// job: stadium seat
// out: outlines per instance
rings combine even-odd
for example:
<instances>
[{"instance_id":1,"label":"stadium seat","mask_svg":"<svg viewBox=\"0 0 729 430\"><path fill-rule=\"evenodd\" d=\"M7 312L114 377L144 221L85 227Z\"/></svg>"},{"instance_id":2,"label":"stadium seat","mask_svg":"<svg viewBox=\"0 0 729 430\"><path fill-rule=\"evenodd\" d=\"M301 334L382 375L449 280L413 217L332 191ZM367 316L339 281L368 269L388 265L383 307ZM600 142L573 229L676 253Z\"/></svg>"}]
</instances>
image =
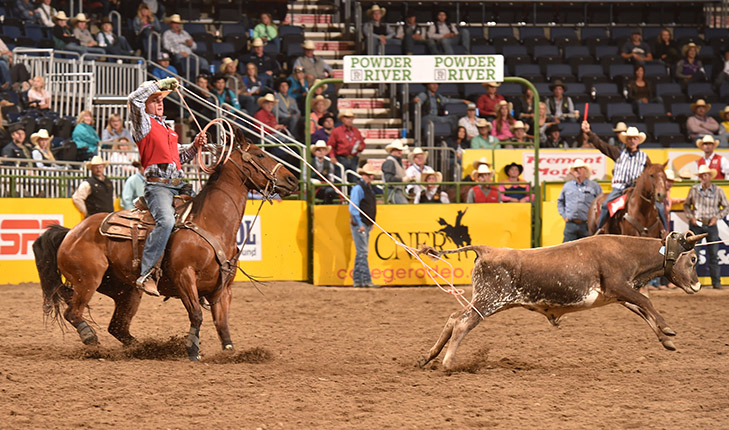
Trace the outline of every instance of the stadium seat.
<instances>
[{"instance_id":1,"label":"stadium seat","mask_svg":"<svg viewBox=\"0 0 729 430\"><path fill-rule=\"evenodd\" d=\"M5 25L0 26L2 30L2 35L14 39L18 38L23 36L22 32L21 27L13 25L3 24Z\"/></svg>"},{"instance_id":2,"label":"stadium seat","mask_svg":"<svg viewBox=\"0 0 729 430\"><path fill-rule=\"evenodd\" d=\"M543 45L548 43L545 32L545 29L541 27L528 26L524 27L519 27L519 38L522 43L526 46Z\"/></svg>"},{"instance_id":3,"label":"stadium seat","mask_svg":"<svg viewBox=\"0 0 729 430\"><path fill-rule=\"evenodd\" d=\"M224 42L212 43L213 54L216 58L221 59L225 57L229 57L234 56L236 52L235 47L232 43ZM272 42L264 47L264 53L267 46L272 45L275 50L275 46Z\"/></svg>"},{"instance_id":4,"label":"stadium seat","mask_svg":"<svg viewBox=\"0 0 729 430\"><path fill-rule=\"evenodd\" d=\"M605 44L609 39L606 31L604 27L583 27L581 30L581 34L580 36L583 43L589 46L593 46L601 44Z\"/></svg>"},{"instance_id":5,"label":"stadium seat","mask_svg":"<svg viewBox=\"0 0 729 430\"><path fill-rule=\"evenodd\" d=\"M638 117L634 114L632 105L625 103L610 103L606 105L606 116L609 121L614 123L622 121L623 122L636 122Z\"/></svg>"},{"instance_id":6,"label":"stadium seat","mask_svg":"<svg viewBox=\"0 0 729 430\"><path fill-rule=\"evenodd\" d=\"M704 99L708 102L714 102L718 101L719 97L715 94L711 83L705 82L693 82L688 84L687 89L687 94L690 100L695 101L699 99Z\"/></svg>"},{"instance_id":7,"label":"stadium seat","mask_svg":"<svg viewBox=\"0 0 729 430\"><path fill-rule=\"evenodd\" d=\"M474 101L481 95L485 93L484 87L479 83L465 83L464 86L464 92L465 98ZM501 93L501 88L499 88L499 93ZM409 89L412 90L412 85ZM507 84L505 82L502 86Z\"/></svg>"},{"instance_id":8,"label":"stadium seat","mask_svg":"<svg viewBox=\"0 0 729 430\"><path fill-rule=\"evenodd\" d=\"M573 139L580 133L581 127L580 123L572 122L565 122L567 121L559 123L560 133L562 137L567 138Z\"/></svg>"},{"instance_id":9,"label":"stadium seat","mask_svg":"<svg viewBox=\"0 0 729 430\"><path fill-rule=\"evenodd\" d=\"M577 80L573 74L570 66L566 64L547 64L545 71L545 76L549 81L553 82L557 80L561 80L565 82L574 82Z\"/></svg>"},{"instance_id":10,"label":"stadium seat","mask_svg":"<svg viewBox=\"0 0 729 430\"><path fill-rule=\"evenodd\" d=\"M526 47L521 45L504 45L501 51L503 55L507 58L517 56L527 56L528 52Z\"/></svg>"},{"instance_id":11,"label":"stadium seat","mask_svg":"<svg viewBox=\"0 0 729 430\"><path fill-rule=\"evenodd\" d=\"M585 57L592 57L588 47L580 45L576 45L572 46L564 46L564 60L568 62L571 58L578 57L582 58Z\"/></svg>"},{"instance_id":12,"label":"stadium seat","mask_svg":"<svg viewBox=\"0 0 729 430\"><path fill-rule=\"evenodd\" d=\"M681 132L679 124L667 122L668 123L655 123L653 127L652 134L655 140L667 147L671 146L675 146L688 140Z\"/></svg>"},{"instance_id":13,"label":"stadium seat","mask_svg":"<svg viewBox=\"0 0 729 430\"><path fill-rule=\"evenodd\" d=\"M607 80L602 67L598 65L588 64L582 64L584 65L579 65L577 70L578 80L585 83L586 85L590 85L599 80Z\"/></svg>"},{"instance_id":14,"label":"stadium seat","mask_svg":"<svg viewBox=\"0 0 729 430\"><path fill-rule=\"evenodd\" d=\"M671 82L672 83L662 83L656 84L656 95L662 98L665 104L669 105L676 103L684 103L688 101L688 97L682 92L680 84Z\"/></svg>"},{"instance_id":15,"label":"stadium seat","mask_svg":"<svg viewBox=\"0 0 729 430\"><path fill-rule=\"evenodd\" d=\"M574 28L568 27L555 27L550 29L550 38L553 43L558 46L566 48L570 46L575 43L580 43L576 32Z\"/></svg>"},{"instance_id":16,"label":"stadium seat","mask_svg":"<svg viewBox=\"0 0 729 430\"><path fill-rule=\"evenodd\" d=\"M699 44L703 44L701 40L700 40L698 28L694 27L675 27L673 30L673 37L679 44L679 46L692 42Z\"/></svg>"},{"instance_id":17,"label":"stadium seat","mask_svg":"<svg viewBox=\"0 0 729 430\"><path fill-rule=\"evenodd\" d=\"M458 31L466 31L470 34L471 46L473 47L477 45L486 45L488 42L484 35L484 27L479 25L477 26L470 26L460 27Z\"/></svg>"},{"instance_id":18,"label":"stadium seat","mask_svg":"<svg viewBox=\"0 0 729 430\"><path fill-rule=\"evenodd\" d=\"M299 26L287 25L281 25L278 29L279 38L284 36L290 34L295 35L303 35L303 28Z\"/></svg>"},{"instance_id":19,"label":"stadium seat","mask_svg":"<svg viewBox=\"0 0 729 430\"><path fill-rule=\"evenodd\" d=\"M207 32L206 25L201 23L188 22L184 24L184 28L186 32L187 32L191 35L198 33L205 33Z\"/></svg>"},{"instance_id":20,"label":"stadium seat","mask_svg":"<svg viewBox=\"0 0 729 430\"><path fill-rule=\"evenodd\" d=\"M521 84L515 83L504 83L498 88L498 93L510 100L516 98L520 97L523 93L523 88ZM483 93L483 87L482 90Z\"/></svg>"},{"instance_id":21,"label":"stadium seat","mask_svg":"<svg viewBox=\"0 0 729 430\"><path fill-rule=\"evenodd\" d=\"M221 27L221 36L224 37L231 35L239 35L241 34L248 35L248 30L244 24L240 23L224 23ZM283 37L280 32L282 25L279 29L279 37Z\"/></svg>"},{"instance_id":22,"label":"stadium seat","mask_svg":"<svg viewBox=\"0 0 729 430\"><path fill-rule=\"evenodd\" d=\"M644 41L650 45L654 43L657 39L662 29L661 27L656 26L654 27L647 27L643 28L642 36Z\"/></svg>"},{"instance_id":23,"label":"stadium seat","mask_svg":"<svg viewBox=\"0 0 729 430\"><path fill-rule=\"evenodd\" d=\"M605 122L605 117L602 111L600 104L590 102L592 103L588 103L588 122L592 123L595 122ZM583 116L584 114L584 104L578 107L576 104L575 108L579 110Z\"/></svg>"},{"instance_id":24,"label":"stadium seat","mask_svg":"<svg viewBox=\"0 0 729 430\"><path fill-rule=\"evenodd\" d=\"M590 125L591 131L599 136L604 140L611 138L609 137L614 137L614 134L613 130L614 126L612 124L603 122L598 122L592 123L591 121Z\"/></svg>"},{"instance_id":25,"label":"stadium seat","mask_svg":"<svg viewBox=\"0 0 729 430\"><path fill-rule=\"evenodd\" d=\"M534 59L538 61L540 58L549 57L553 59L552 62L558 61L562 57L558 47L554 45L535 45L531 48L531 52L530 52Z\"/></svg>"},{"instance_id":26,"label":"stadium seat","mask_svg":"<svg viewBox=\"0 0 729 430\"><path fill-rule=\"evenodd\" d=\"M615 27L611 29L611 39L613 43L620 49L625 42L630 39L632 34L636 27ZM620 21L616 22L624 23Z\"/></svg>"},{"instance_id":27,"label":"stadium seat","mask_svg":"<svg viewBox=\"0 0 729 430\"><path fill-rule=\"evenodd\" d=\"M619 55L619 50L617 46L611 45L599 45L594 47L594 57L598 60L606 56L614 56Z\"/></svg>"},{"instance_id":28,"label":"stadium seat","mask_svg":"<svg viewBox=\"0 0 729 430\"><path fill-rule=\"evenodd\" d=\"M448 115L455 115L459 118L466 115L467 111L467 105L463 103L449 103L445 105L445 109L448 113Z\"/></svg>"},{"instance_id":29,"label":"stadium seat","mask_svg":"<svg viewBox=\"0 0 729 430\"><path fill-rule=\"evenodd\" d=\"M624 103L625 101L624 97L618 92L618 88L617 84L610 82L597 82L591 87L595 89L596 101L603 106L607 106L607 104L614 103Z\"/></svg>"},{"instance_id":30,"label":"stadium seat","mask_svg":"<svg viewBox=\"0 0 729 430\"><path fill-rule=\"evenodd\" d=\"M632 77L634 73L634 66L630 64L613 64L609 66L609 75L611 79L616 80L624 80Z\"/></svg>"},{"instance_id":31,"label":"stadium seat","mask_svg":"<svg viewBox=\"0 0 729 430\"><path fill-rule=\"evenodd\" d=\"M491 45L502 46L509 44L518 44L518 41L514 35L513 27L488 27L488 35ZM496 22L502 22L501 20Z\"/></svg>"},{"instance_id":32,"label":"stadium seat","mask_svg":"<svg viewBox=\"0 0 729 430\"><path fill-rule=\"evenodd\" d=\"M453 83L441 83L438 88L438 92L446 96L451 97L456 97L460 98L460 91L457 84Z\"/></svg>"},{"instance_id":33,"label":"stadium seat","mask_svg":"<svg viewBox=\"0 0 729 430\"><path fill-rule=\"evenodd\" d=\"M537 64L516 64L514 70L514 76L518 76L531 81L544 81L544 78Z\"/></svg>"},{"instance_id":34,"label":"stadium seat","mask_svg":"<svg viewBox=\"0 0 729 430\"><path fill-rule=\"evenodd\" d=\"M478 45L472 45L471 48L471 53L474 55L489 55L496 54L497 52L496 48L494 46L488 45L476 44Z\"/></svg>"}]
</instances>

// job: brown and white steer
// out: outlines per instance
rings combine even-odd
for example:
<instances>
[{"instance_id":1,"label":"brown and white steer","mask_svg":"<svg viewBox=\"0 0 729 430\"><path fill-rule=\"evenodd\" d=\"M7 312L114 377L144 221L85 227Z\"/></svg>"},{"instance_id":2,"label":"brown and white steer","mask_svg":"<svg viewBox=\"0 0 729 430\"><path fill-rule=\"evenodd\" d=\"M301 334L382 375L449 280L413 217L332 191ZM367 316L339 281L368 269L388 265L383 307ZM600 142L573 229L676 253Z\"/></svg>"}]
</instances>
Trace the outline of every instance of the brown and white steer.
<instances>
[{"instance_id":1,"label":"brown and white steer","mask_svg":"<svg viewBox=\"0 0 729 430\"><path fill-rule=\"evenodd\" d=\"M446 369L452 367L456 350L466 334L484 318L502 310L519 306L544 314L555 327L564 314L618 302L643 318L654 331L666 349L676 349L669 337L676 334L655 309L650 300L639 292L638 288L655 277L664 276L689 294L697 293L701 288L695 269L698 258L693 246L707 235L673 232L664 239L608 235L593 236L579 240L545 248L525 249L494 248L487 246L467 246L455 250L437 251L429 247L422 247L419 252L435 256L473 250L477 255L473 272L473 306L451 314L438 340L419 364L423 366L436 357L450 339L443 363Z\"/></svg>"}]
</instances>

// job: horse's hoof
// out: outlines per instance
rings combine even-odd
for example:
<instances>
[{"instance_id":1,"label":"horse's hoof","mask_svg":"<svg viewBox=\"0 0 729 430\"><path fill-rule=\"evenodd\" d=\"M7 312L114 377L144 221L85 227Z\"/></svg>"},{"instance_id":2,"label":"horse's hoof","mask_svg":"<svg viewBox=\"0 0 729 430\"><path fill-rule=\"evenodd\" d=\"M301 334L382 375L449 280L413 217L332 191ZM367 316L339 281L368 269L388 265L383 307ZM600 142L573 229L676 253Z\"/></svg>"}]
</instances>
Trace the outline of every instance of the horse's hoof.
<instances>
[{"instance_id":1,"label":"horse's hoof","mask_svg":"<svg viewBox=\"0 0 729 430\"><path fill-rule=\"evenodd\" d=\"M676 332L669 327L663 327L661 331L665 334L669 336L675 336L676 334Z\"/></svg>"},{"instance_id":2,"label":"horse's hoof","mask_svg":"<svg viewBox=\"0 0 729 430\"><path fill-rule=\"evenodd\" d=\"M201 358L200 355L191 355L189 356L188 357L189 361L196 362L200 361Z\"/></svg>"},{"instance_id":3,"label":"horse's hoof","mask_svg":"<svg viewBox=\"0 0 729 430\"><path fill-rule=\"evenodd\" d=\"M98 345L99 343L98 338L93 329L84 321L80 323L77 327L77 331L82 341L86 345Z\"/></svg>"},{"instance_id":4,"label":"horse's hoof","mask_svg":"<svg viewBox=\"0 0 729 430\"><path fill-rule=\"evenodd\" d=\"M662 341L662 344L667 350L674 351L676 350L674 343L670 340L667 339Z\"/></svg>"},{"instance_id":5,"label":"horse's hoof","mask_svg":"<svg viewBox=\"0 0 729 430\"><path fill-rule=\"evenodd\" d=\"M232 344L225 344L223 347L223 351L228 351L233 352L234 350L234 348Z\"/></svg>"}]
</instances>

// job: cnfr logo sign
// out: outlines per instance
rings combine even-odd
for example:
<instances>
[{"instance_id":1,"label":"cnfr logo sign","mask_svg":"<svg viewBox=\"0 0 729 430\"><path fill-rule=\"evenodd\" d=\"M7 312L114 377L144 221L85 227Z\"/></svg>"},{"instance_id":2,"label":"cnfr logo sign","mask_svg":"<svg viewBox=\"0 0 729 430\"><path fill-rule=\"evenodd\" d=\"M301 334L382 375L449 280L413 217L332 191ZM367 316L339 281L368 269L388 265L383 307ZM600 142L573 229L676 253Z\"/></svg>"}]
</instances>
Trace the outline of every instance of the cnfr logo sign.
<instances>
[{"instance_id":1,"label":"cnfr logo sign","mask_svg":"<svg viewBox=\"0 0 729 430\"><path fill-rule=\"evenodd\" d=\"M64 215L58 214L0 214L0 260L33 260L32 244L44 231L47 227L53 224L63 224Z\"/></svg>"}]
</instances>

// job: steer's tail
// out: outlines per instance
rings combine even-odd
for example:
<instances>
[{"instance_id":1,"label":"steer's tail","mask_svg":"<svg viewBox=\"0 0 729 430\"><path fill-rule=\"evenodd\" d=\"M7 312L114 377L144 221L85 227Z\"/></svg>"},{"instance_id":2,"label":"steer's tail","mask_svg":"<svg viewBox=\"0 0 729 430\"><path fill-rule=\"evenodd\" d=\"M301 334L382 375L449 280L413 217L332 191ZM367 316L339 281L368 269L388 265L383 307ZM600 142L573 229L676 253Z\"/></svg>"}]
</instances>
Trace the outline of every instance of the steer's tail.
<instances>
[{"instance_id":1,"label":"steer's tail","mask_svg":"<svg viewBox=\"0 0 729 430\"><path fill-rule=\"evenodd\" d=\"M425 254L431 257L436 258L440 257L447 254L451 254L469 251L474 251L480 257L484 254L488 252L489 247L484 246L480 245L472 245L459 248L452 250L442 250L438 251L433 247L425 245L421 245L420 249L418 250L418 254Z\"/></svg>"},{"instance_id":2,"label":"steer's tail","mask_svg":"<svg viewBox=\"0 0 729 430\"><path fill-rule=\"evenodd\" d=\"M60 307L72 293L71 287L63 283L61 275L57 265L57 253L60 246L69 231L69 229L60 225L52 225L33 243L33 250L35 257L35 262L39 275L44 299L43 310L46 317L59 321Z\"/></svg>"}]
</instances>

